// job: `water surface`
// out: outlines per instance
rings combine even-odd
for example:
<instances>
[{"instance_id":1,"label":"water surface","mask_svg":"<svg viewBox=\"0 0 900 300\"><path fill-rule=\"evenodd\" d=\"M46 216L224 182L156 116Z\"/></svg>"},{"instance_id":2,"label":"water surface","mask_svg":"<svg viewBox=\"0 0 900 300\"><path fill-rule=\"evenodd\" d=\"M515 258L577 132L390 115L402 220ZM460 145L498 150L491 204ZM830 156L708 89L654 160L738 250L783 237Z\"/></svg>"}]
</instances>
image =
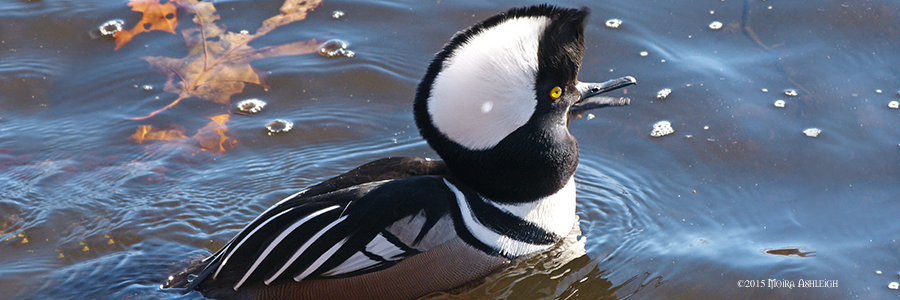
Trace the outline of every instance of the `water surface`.
<instances>
[{"instance_id":1,"label":"water surface","mask_svg":"<svg viewBox=\"0 0 900 300\"><path fill-rule=\"evenodd\" d=\"M900 196L900 110L887 108L900 92L900 3L893 1L725 1L656 1L554 2L560 5L593 9L587 29L587 50L580 76L585 81L632 75L640 82L626 91L632 105L595 111L570 125L581 146L581 163L577 173L581 238L574 246L519 262L479 284L431 298L707 299L883 299L900 297L888 284L899 280ZM410 109L416 85L432 56L453 33L495 13L526 3L511 1L484 2L326 1L306 19L278 29L252 45L261 47L308 39L348 41L353 58L326 58L313 54L257 60L252 66L267 73L268 90L250 85L227 105L191 98L148 120L127 120L163 107L178 96L162 90L167 78L151 70L142 56L183 57L188 50L180 36L162 32L143 33L117 52L111 39L92 39L89 32L110 19L124 19L128 28L141 18L122 1L42 1L0 2L0 291L0 298L109 299L200 299L199 293L180 295L157 288L170 274L217 249L261 211L289 194L366 162L386 156L436 156L417 135ZM221 114L230 114L227 135L237 143L222 155L200 150L198 143L137 142L130 138L141 125L182 129L189 137ZM279 9L280 1L219 1L214 3L229 31L252 30ZM269 103L261 113L250 116L233 114L235 102L252 97ZM294 131L268 136L264 125L276 118L294 121ZM660 138L649 137L654 122L668 119L676 132ZM792 287L739 287L749 281L796 284ZM799 287L800 280L827 280L833 287ZM810 127L823 131L814 139L801 133ZM606 19L623 20L619 29L605 27ZM664 87L673 90L666 99L655 98ZM340 20L330 18L335 9L346 13ZM189 26L190 16L181 11L182 26ZM714 20L724 24L720 30L709 29ZM785 108L774 107L775 100L785 100Z\"/></svg>"}]
</instances>

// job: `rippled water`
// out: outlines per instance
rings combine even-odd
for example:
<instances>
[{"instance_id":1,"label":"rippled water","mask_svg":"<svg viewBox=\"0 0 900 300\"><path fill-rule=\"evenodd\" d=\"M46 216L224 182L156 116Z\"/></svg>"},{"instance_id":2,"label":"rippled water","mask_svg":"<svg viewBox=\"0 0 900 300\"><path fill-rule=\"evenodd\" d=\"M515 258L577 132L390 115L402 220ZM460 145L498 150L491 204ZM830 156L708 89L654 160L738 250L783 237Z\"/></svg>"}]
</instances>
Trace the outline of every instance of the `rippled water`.
<instances>
[{"instance_id":1,"label":"rippled water","mask_svg":"<svg viewBox=\"0 0 900 300\"><path fill-rule=\"evenodd\" d=\"M880 299L900 297L888 284L900 280L900 202L900 110L888 108L888 102L900 100L900 3L893 1L678 1L558 2L567 6L589 6L593 12L587 31L587 51L580 77L584 80L602 80L625 75L635 76L640 84L626 89L632 105L595 111L570 125L581 146L581 164L577 173L581 238L573 233L572 246L516 263L482 283L430 298L567 298ZM166 78L151 70L142 56L182 57L187 50L180 36L159 32L144 33L117 52L111 39L92 39L89 32L110 19L124 19L128 28L141 18L121 1L77 1L47 0L0 2L0 282L1 298L95 299L200 298L198 294L179 295L157 289L167 276L219 247L266 207L304 187L374 159L387 156L436 156L417 135L411 114L412 96L431 56L456 31L521 2L327 1L306 20L280 28L254 43L264 46L309 39L346 41L356 56L328 58L314 54L257 60L252 66L267 73L269 90L252 85L223 105L191 98L148 120L126 120L161 108L178 97L163 90ZM196 143L137 142L130 138L141 125L183 129L188 137L210 122L210 117L236 111L232 104L254 97L269 104L257 115L230 114L227 135L238 143L222 155L200 151ZM216 1L215 5L229 31L250 30L277 11L280 1ZM278 118L294 122L291 132L268 135L265 125ZM659 138L649 136L655 122L668 120L676 132ZM792 282L795 287L739 287L749 280ZM800 279L828 280L837 287L799 287ZM802 134L808 127L822 130L816 139ZM617 29L605 26L611 18L623 21ZM664 100L655 96L664 88L672 91ZM333 20L335 9L346 14ZM709 29L718 20L723 28Z\"/></svg>"}]
</instances>

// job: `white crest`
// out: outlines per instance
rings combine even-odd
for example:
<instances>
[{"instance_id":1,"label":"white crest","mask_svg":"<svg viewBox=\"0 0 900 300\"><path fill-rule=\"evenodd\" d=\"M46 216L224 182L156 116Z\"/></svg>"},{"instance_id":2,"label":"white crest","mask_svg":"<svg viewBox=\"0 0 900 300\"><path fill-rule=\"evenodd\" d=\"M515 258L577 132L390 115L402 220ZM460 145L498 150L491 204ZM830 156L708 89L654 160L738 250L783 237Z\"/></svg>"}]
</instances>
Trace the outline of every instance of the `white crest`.
<instances>
[{"instance_id":1,"label":"white crest","mask_svg":"<svg viewBox=\"0 0 900 300\"><path fill-rule=\"evenodd\" d=\"M534 112L536 104L534 83L538 69L538 47L541 35L550 20L545 17L523 17L510 19L473 36L453 52L443 63L441 72L435 78L428 101L428 111L436 128L456 143L473 150L481 150L493 147L508 135L526 123Z\"/></svg>"}]
</instances>

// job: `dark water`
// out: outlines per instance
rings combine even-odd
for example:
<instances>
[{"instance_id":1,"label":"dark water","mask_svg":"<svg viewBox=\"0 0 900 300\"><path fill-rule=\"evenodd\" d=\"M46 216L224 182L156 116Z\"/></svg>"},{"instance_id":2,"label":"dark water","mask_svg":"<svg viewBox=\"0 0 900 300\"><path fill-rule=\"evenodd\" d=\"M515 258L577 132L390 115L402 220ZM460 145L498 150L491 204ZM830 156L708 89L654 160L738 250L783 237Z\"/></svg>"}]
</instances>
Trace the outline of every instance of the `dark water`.
<instances>
[{"instance_id":1,"label":"dark water","mask_svg":"<svg viewBox=\"0 0 900 300\"><path fill-rule=\"evenodd\" d=\"M890 101L900 101L900 2L892 1L707 1L561 2L560 6L588 6L594 11L587 29L588 48L580 77L584 80L602 80L625 75L635 76L640 84L626 90L632 106L598 111L572 123L571 130L581 145L578 210L584 251L564 249L518 263L477 285L432 298L707 299L883 299L900 297L888 284L900 281L900 202L900 110L887 108ZM110 39L92 39L88 32L110 19L124 19L128 29L142 17L120 1L5 0L0 5L0 292L0 298L106 299L201 298L196 292L184 296L157 289L167 276L219 247L266 207L306 186L376 158L399 155L437 157L417 135L410 111L415 87L431 57L454 32L495 13L524 3L506 1L490 2L326 1L305 20L285 26L254 42L259 47L310 39L344 39L356 54L354 58L325 58L314 54L256 60L252 66L267 73L270 89L250 85L226 106L191 98L149 120L127 120L163 107L178 96L162 91L166 78L151 70L142 56L184 57L187 49L181 36L160 32L143 33L117 52ZM183 129L188 137L211 121L207 118L235 111L232 104L251 97L268 101L267 108L255 116L230 115L227 135L238 143L222 155L201 151L196 142L135 141L129 138L141 125ZM218 1L214 3L229 31L252 30L277 11L280 1ZM279 118L294 121L293 132L267 136L264 124ZM649 137L654 122L670 120L676 133L659 138ZM617 30L604 26L613 17L624 21ZM801 133L810 127L822 130L815 139ZM820 287L803 287L800 280L819 280ZM664 87L673 91L666 99L655 99ZM339 20L330 18L335 9L347 13ZM182 26L190 26L189 16L180 11ZM714 20L724 24L718 31L708 28ZM787 103L783 109L772 105L779 98Z\"/></svg>"}]
</instances>

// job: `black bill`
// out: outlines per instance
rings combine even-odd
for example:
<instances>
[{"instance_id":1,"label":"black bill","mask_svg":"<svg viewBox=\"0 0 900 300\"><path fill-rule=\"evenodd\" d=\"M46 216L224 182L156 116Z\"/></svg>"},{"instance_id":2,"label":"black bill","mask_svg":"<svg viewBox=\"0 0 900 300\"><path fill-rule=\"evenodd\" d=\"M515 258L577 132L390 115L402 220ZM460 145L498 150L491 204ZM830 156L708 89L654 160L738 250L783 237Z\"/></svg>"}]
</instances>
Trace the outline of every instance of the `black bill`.
<instances>
[{"instance_id":1,"label":"black bill","mask_svg":"<svg viewBox=\"0 0 900 300\"><path fill-rule=\"evenodd\" d=\"M625 97L604 97L598 95L631 85L636 84L636 79L632 75L610 80L600 83L580 83L576 86L582 94L582 98L569 108L569 114L579 114L588 110L610 106L630 105L630 99Z\"/></svg>"}]
</instances>

